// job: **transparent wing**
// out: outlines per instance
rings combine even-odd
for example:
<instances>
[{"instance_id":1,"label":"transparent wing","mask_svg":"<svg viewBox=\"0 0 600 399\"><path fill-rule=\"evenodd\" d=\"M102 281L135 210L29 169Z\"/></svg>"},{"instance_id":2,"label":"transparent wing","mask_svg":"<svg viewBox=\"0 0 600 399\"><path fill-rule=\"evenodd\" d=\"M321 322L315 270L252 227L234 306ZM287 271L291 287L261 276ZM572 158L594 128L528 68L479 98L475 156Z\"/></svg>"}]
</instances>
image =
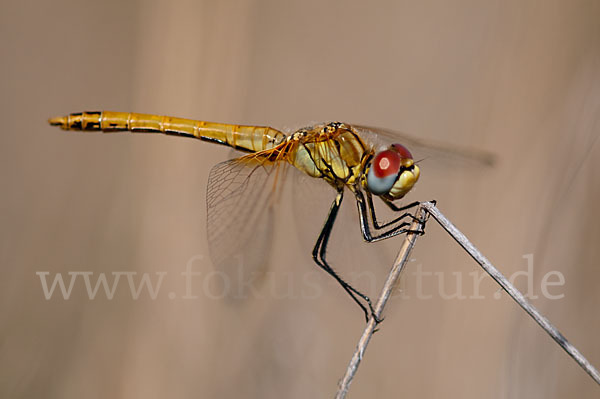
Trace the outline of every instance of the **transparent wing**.
<instances>
[{"instance_id":1,"label":"transparent wing","mask_svg":"<svg viewBox=\"0 0 600 399\"><path fill-rule=\"evenodd\" d=\"M490 167L494 165L496 158L492 153L471 148L458 146L445 142L417 138L404 133L389 129L356 125L352 125L358 129L361 135L371 142L376 148L385 147L392 143L399 143L405 145L412 153L416 161L427 159L435 160L437 163L455 166L464 166L468 167L483 166Z\"/></svg>"},{"instance_id":2,"label":"transparent wing","mask_svg":"<svg viewBox=\"0 0 600 399\"><path fill-rule=\"evenodd\" d=\"M309 176L297 170L293 170L290 179L293 183L292 190L292 201L294 212L293 217L297 228L298 238L301 245L306 255L307 260L312 261L310 255L328 215L329 208L336 196L336 190L323 180Z\"/></svg>"},{"instance_id":3,"label":"transparent wing","mask_svg":"<svg viewBox=\"0 0 600 399\"><path fill-rule=\"evenodd\" d=\"M268 264L273 230L274 206L278 198L277 191L281 190L287 165L285 161L272 162L265 156L251 154L215 165L210 172L207 191L207 235L211 259L216 268L228 277L229 281L225 282L225 287L232 290L230 297L243 297L246 293L238 290L247 280L257 278Z\"/></svg>"}]
</instances>

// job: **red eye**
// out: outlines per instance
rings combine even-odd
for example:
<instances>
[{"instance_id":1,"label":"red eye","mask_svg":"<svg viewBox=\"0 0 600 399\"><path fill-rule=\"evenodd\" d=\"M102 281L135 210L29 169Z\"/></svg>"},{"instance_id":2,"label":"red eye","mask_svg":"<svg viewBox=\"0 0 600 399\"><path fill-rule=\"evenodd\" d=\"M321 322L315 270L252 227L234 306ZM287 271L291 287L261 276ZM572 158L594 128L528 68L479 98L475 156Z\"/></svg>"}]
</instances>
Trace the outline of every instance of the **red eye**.
<instances>
[{"instance_id":1,"label":"red eye","mask_svg":"<svg viewBox=\"0 0 600 399\"><path fill-rule=\"evenodd\" d=\"M408 149L404 146L400 144L396 143L397 144L392 144L392 148L396 150L402 159L413 159L412 155Z\"/></svg>"},{"instance_id":2,"label":"red eye","mask_svg":"<svg viewBox=\"0 0 600 399\"><path fill-rule=\"evenodd\" d=\"M401 154L397 151L389 150L385 150L378 153L375 157L372 164L373 170L377 178L381 178L389 176L398 174L399 168L400 170ZM403 147L406 152L409 151Z\"/></svg>"}]
</instances>

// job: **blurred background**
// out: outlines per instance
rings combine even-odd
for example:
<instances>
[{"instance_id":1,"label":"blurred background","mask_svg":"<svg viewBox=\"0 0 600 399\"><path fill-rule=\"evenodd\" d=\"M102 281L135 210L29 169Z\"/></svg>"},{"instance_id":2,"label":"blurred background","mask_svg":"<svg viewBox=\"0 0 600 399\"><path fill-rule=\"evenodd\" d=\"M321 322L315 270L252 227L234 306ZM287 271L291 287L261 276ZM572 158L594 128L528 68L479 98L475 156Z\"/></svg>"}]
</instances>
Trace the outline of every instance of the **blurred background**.
<instances>
[{"instance_id":1,"label":"blurred background","mask_svg":"<svg viewBox=\"0 0 600 399\"><path fill-rule=\"evenodd\" d=\"M261 124L283 129L321 121L338 120L395 129L420 137L496 153L495 167L436 165L434 158L423 161L421 179L407 201L438 199L439 207L507 277L522 272L514 282L593 364L600 366L599 220L596 205L600 196L600 3L593 1L412 1L348 2L244 0L240 1L53 1L1 2L1 90L0 303L0 396L9 398L190 398L281 398L332 397L365 324L359 309L310 259L310 245L319 230L301 227L289 192L282 197L269 274L248 300L230 301L218 295L206 242L205 190L210 167L231 155L228 149L177 137L65 133L46 124L47 117L85 110L135 111L241 124ZM542 330L469 259L432 220L419 240L397 296L388 304L386 319L367 351L348 397L580 398L597 397L600 389ZM346 222L335 230L329 258L337 271L375 298L402 239L372 247L362 243L350 200L343 211ZM92 300L84 284L84 274L94 285L103 272L111 285L117 273L124 272L111 298L100 288ZM145 274L154 287L162 281L154 297L143 288L135 299L128 280L139 284ZM47 295L56 275L73 284L68 300L59 291ZM192 292L181 273L194 270ZM560 282L559 271L565 282L542 291L542 282ZM308 212L323 216L330 203Z\"/></svg>"}]
</instances>

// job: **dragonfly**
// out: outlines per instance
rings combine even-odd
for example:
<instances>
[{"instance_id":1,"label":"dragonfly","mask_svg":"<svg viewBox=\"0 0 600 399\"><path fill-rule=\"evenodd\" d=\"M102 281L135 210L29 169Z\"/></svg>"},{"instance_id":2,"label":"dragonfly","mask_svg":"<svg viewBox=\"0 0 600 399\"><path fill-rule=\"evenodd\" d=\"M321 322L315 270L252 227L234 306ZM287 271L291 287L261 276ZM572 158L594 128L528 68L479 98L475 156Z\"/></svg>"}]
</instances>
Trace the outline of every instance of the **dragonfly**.
<instances>
[{"instance_id":1,"label":"dragonfly","mask_svg":"<svg viewBox=\"0 0 600 399\"><path fill-rule=\"evenodd\" d=\"M346 189L353 196L357 206L362 238L367 242L374 242L390 238L407 232L414 216L408 211L420 202L415 202L402 206L395 205L395 201L402 199L414 186L420 178L420 169L408 148L400 143L384 144L381 136L391 136L389 131L340 122L329 122L301 128L288 135L272 127L228 124L148 114L106 111L73 113L63 116L50 118L48 122L65 130L114 132L157 133L194 138L226 146L245 153L243 156L217 164L210 171L207 190L207 233L211 259L215 266L225 267L232 262L233 256L242 246L253 262L260 262L268 249L269 210L283 182L286 166L292 166L310 178L321 179L334 189L336 194L312 251L312 258L317 265L335 279L343 289L361 308L367 320L375 315L371 299L348 283L333 269L327 259L327 247ZM392 220L383 222L376 217L374 197L379 198L395 215Z\"/></svg>"}]
</instances>

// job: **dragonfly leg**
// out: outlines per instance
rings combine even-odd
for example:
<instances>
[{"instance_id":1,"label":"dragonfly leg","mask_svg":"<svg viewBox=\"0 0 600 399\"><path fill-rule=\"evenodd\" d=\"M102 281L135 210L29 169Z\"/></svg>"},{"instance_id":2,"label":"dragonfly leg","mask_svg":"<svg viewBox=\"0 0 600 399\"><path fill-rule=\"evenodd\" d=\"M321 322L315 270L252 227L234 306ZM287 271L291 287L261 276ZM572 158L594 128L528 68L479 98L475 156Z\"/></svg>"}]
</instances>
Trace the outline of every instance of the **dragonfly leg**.
<instances>
[{"instance_id":1,"label":"dragonfly leg","mask_svg":"<svg viewBox=\"0 0 600 399\"><path fill-rule=\"evenodd\" d=\"M409 212L406 212L396 218L391 222L381 225L377 221L374 213L374 209L371 197L368 193L366 202L363 193L358 189L353 191L356 198L359 215L361 231L366 242L374 242L389 238L401 234L411 232L420 234L424 234L423 230L413 231L407 228L411 223L405 220L407 219L416 220L414 216ZM375 230L380 230L391 225L394 225L386 231L382 232L377 235L372 235L369 223L369 210ZM424 227L425 220L418 220ZM409 204L412 206L419 203ZM369 205L369 209L367 209L367 205ZM397 209L401 210L404 208L399 208ZM404 209L409 209L405 207Z\"/></svg>"},{"instance_id":2,"label":"dragonfly leg","mask_svg":"<svg viewBox=\"0 0 600 399\"><path fill-rule=\"evenodd\" d=\"M376 216L375 209L371 192L366 192L367 202L369 209L373 226L375 230L379 230L389 226L395 224L399 221L408 217L415 219L413 215L409 212L405 212L401 215L386 223L382 224L378 221ZM402 207L398 207L390 201L382 199L384 203L394 211L399 212L416 207L420 203L417 201L414 202Z\"/></svg>"},{"instance_id":3,"label":"dragonfly leg","mask_svg":"<svg viewBox=\"0 0 600 399\"><path fill-rule=\"evenodd\" d=\"M342 279L329 265L326 260L326 250L329 238L336 218L343 199L343 189L340 189L330 209L328 217L313 249L312 255L315 263L333 277L360 307L364 312L367 322L370 314L378 324L382 320L375 317L374 309L370 298L353 287ZM368 306L368 310L359 298L365 301Z\"/></svg>"},{"instance_id":4,"label":"dragonfly leg","mask_svg":"<svg viewBox=\"0 0 600 399\"><path fill-rule=\"evenodd\" d=\"M397 207L392 201L385 199L382 198L382 201L391 209L396 212L397 212L412 208L418 205L420 202L416 201L407 205L401 207ZM430 200L429 202L433 203L433 205L434 205L438 204L436 200ZM366 193L371 197L371 193Z\"/></svg>"}]
</instances>

